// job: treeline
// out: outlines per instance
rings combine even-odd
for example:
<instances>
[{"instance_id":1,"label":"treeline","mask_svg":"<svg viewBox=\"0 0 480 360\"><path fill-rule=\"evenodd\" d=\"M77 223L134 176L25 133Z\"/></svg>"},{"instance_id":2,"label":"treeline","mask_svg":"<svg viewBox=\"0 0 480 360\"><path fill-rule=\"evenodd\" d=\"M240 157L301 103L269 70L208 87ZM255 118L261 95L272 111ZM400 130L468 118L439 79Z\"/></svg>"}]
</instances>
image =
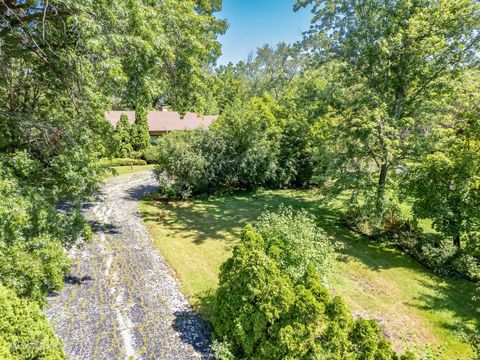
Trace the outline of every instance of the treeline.
<instances>
[{"instance_id":1,"label":"treeline","mask_svg":"<svg viewBox=\"0 0 480 360\"><path fill-rule=\"evenodd\" d=\"M98 160L110 155L111 130L104 118L104 112L114 107L135 109L152 108L163 102L177 110L194 110L199 106L197 85L203 82L202 70L219 55L220 46L215 37L225 29L225 23L213 17L220 5L216 2L187 0L139 1L14 1L0 2L0 359L61 359L65 357L61 344L56 338L40 308L45 304L45 296L62 288L64 276L71 270L66 250L79 240L90 237L90 227L81 214L81 203L98 189L104 170ZM132 131L131 140L133 151L145 145L145 137ZM117 135L117 151L122 154L126 150Z\"/></svg>"}]
</instances>

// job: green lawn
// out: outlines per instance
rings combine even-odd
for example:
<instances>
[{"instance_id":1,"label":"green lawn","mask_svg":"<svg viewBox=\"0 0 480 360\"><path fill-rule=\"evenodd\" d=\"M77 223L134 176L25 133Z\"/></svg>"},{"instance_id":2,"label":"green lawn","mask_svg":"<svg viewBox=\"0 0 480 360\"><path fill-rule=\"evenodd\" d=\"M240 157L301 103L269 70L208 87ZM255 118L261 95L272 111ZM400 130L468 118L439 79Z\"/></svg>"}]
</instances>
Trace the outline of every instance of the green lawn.
<instances>
[{"instance_id":1,"label":"green lawn","mask_svg":"<svg viewBox=\"0 0 480 360\"><path fill-rule=\"evenodd\" d=\"M116 172L116 174L110 173L106 176L107 178L126 174L141 171L149 170L153 170L154 169L154 165L137 165L133 166L116 166L112 167Z\"/></svg>"},{"instance_id":2,"label":"green lawn","mask_svg":"<svg viewBox=\"0 0 480 360\"><path fill-rule=\"evenodd\" d=\"M477 322L471 301L473 285L466 281L441 278L433 275L412 259L399 251L373 242L338 225L339 209L335 206L322 204L320 193L310 190L289 190L284 191L266 191L255 194L245 194L201 200L195 200L164 203L152 201L143 201L141 208L147 227L156 240L156 245L174 270L182 284L183 290L195 305L204 293L215 288L221 263L227 259L238 239L239 232L244 225L256 219L264 209L275 209L282 203L311 211L318 217L319 223L331 237L343 244L344 248L338 251L338 272L331 284L331 291L344 297L354 314L377 319L388 337L398 350L411 349L417 344L442 345L445 350L445 359L469 359L470 347L460 341L459 332L464 325L472 326ZM418 345L420 352L424 346Z\"/></svg>"}]
</instances>

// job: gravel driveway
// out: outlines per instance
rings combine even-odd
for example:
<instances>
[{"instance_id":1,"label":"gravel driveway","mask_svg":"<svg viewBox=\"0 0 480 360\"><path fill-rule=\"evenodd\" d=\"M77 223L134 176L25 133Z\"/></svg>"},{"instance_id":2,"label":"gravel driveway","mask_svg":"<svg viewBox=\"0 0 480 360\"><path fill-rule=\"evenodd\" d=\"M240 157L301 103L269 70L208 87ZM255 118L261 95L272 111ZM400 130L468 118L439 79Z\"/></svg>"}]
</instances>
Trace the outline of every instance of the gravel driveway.
<instances>
[{"instance_id":1,"label":"gravel driveway","mask_svg":"<svg viewBox=\"0 0 480 360\"><path fill-rule=\"evenodd\" d=\"M96 235L91 242L72 251L72 258L76 261L71 275L63 291L48 298L49 303L45 311L60 338L64 341L64 346L68 359L210 359L208 331L203 321L192 312L163 258L155 249L139 214L138 199L156 188L152 172L139 172L108 179L97 202L85 205L85 214L94 227Z\"/></svg>"}]
</instances>

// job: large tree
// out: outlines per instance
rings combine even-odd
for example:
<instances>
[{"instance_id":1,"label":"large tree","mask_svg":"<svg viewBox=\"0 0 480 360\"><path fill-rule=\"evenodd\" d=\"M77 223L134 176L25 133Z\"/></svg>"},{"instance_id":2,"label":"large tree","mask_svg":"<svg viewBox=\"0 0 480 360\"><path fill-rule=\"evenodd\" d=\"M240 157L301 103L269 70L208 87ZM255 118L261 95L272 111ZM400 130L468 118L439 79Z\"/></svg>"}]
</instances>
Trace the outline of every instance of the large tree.
<instances>
[{"instance_id":1,"label":"large tree","mask_svg":"<svg viewBox=\"0 0 480 360\"><path fill-rule=\"evenodd\" d=\"M413 211L419 218L429 218L433 220L433 227L440 232L452 238L455 246L460 247L462 235L468 240L473 250L478 244L473 244L478 240L474 233L480 231L480 215L478 208L480 201L480 71L466 72L456 85L457 91L451 96L449 110L451 122L445 122L441 135L441 140L432 152L424 156L420 160L407 175L409 179L405 190L408 195L413 195Z\"/></svg>"},{"instance_id":2,"label":"large tree","mask_svg":"<svg viewBox=\"0 0 480 360\"><path fill-rule=\"evenodd\" d=\"M46 294L60 289L65 275L70 267L65 250L81 237L88 237L90 233L88 225L81 215L81 202L98 188L103 173L98 160L108 152L106 135L113 131L105 120L104 111L114 106L153 106L157 97L180 109L195 105L195 84L201 80L204 67L219 54L219 45L215 38L225 25L212 15L220 8L219 0L166 0L162 1L134 0L0 0L0 291L3 285L18 296L42 303ZM30 318L19 318L7 326L16 337L29 325ZM24 311L15 297L9 295L5 301L13 312ZM0 330L0 354L8 340ZM38 357L32 349L31 357Z\"/></svg>"},{"instance_id":3,"label":"large tree","mask_svg":"<svg viewBox=\"0 0 480 360\"><path fill-rule=\"evenodd\" d=\"M377 209L381 210L384 197L389 184L390 174L404 161L421 151L426 151L426 141L433 133L432 129L443 121L439 106L452 91L450 85L463 71L478 60L480 19L478 0L443 1L437 0L369 0L359 1L337 0L298 0L295 9L312 5L313 26L304 38L320 67L335 63L335 80L332 84L332 92L336 94L330 116L336 120L331 141L335 159L331 168L333 176L343 188L360 189L376 198Z\"/></svg>"}]
</instances>

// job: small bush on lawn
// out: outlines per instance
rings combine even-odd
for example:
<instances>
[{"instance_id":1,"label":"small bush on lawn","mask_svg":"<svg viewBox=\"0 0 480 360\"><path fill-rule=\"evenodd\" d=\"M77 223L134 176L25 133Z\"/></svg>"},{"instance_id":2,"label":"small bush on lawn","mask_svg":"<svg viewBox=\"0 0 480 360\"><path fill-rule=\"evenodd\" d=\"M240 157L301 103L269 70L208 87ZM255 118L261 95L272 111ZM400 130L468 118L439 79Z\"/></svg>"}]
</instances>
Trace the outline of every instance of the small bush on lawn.
<instances>
[{"instance_id":1,"label":"small bush on lawn","mask_svg":"<svg viewBox=\"0 0 480 360\"><path fill-rule=\"evenodd\" d=\"M219 287L216 294L215 307L213 318L214 333L216 338L229 345L225 347L216 346L227 354L231 353L239 358L260 359L399 359L388 341L384 339L377 322L362 319L354 320L339 296L332 299L321 283L321 275L311 264L301 277L291 277L275 259L264 250L270 248L265 245L275 238L266 240L249 225L243 231L241 243L235 247L232 257L223 264L221 269ZM275 230L265 231L266 236L275 235ZM283 228L278 233L283 237ZM305 268L305 264L301 264L298 268Z\"/></svg>"},{"instance_id":2,"label":"small bush on lawn","mask_svg":"<svg viewBox=\"0 0 480 360\"><path fill-rule=\"evenodd\" d=\"M63 351L61 342L56 338L53 330L48 323L46 318L37 304L23 299L20 299L11 291L0 285L0 359L37 359L54 360L65 359L65 355Z\"/></svg>"},{"instance_id":3,"label":"small bush on lawn","mask_svg":"<svg viewBox=\"0 0 480 360\"><path fill-rule=\"evenodd\" d=\"M112 159L104 160L102 165L109 166L127 166L142 165L146 165L147 163L146 161L141 159L125 158L114 158Z\"/></svg>"},{"instance_id":4,"label":"small bush on lawn","mask_svg":"<svg viewBox=\"0 0 480 360\"><path fill-rule=\"evenodd\" d=\"M328 282L329 275L333 272L335 262L334 245L327 237L325 233L317 227L313 216L304 210L295 213L291 208L281 206L278 212L264 212L255 226L255 230L261 235L264 240L265 246L265 251L270 257L276 261L281 270L286 272L290 277L296 281L300 279L305 273L308 266L312 266L317 269L324 284Z\"/></svg>"}]
</instances>

